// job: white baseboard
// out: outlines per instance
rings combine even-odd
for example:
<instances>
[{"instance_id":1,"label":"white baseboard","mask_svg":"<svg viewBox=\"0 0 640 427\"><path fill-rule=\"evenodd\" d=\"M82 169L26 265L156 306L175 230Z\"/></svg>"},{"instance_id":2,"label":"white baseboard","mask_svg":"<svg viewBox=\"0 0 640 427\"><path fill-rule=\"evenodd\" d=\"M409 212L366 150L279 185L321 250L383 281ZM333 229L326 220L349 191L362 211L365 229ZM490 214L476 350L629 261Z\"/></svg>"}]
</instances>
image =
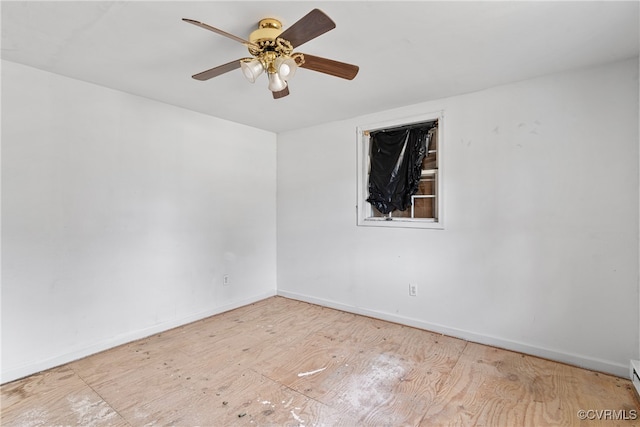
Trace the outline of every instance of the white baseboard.
<instances>
[{"instance_id":1,"label":"white baseboard","mask_svg":"<svg viewBox=\"0 0 640 427\"><path fill-rule=\"evenodd\" d=\"M65 353L47 359L29 363L7 371L3 371L0 375L0 385L12 381L86 357L109 349L141 339L215 315L259 301L277 295L275 291L269 292L240 300L187 316L158 324L142 329L125 333L111 338L94 343L81 345Z\"/></svg>"},{"instance_id":2,"label":"white baseboard","mask_svg":"<svg viewBox=\"0 0 640 427\"><path fill-rule=\"evenodd\" d=\"M409 326L477 343L539 357L595 371L609 374L623 378L629 378L629 366L613 362L570 353L553 350L492 336L484 335L469 331L423 321L416 319L344 304L334 301L283 290L278 290L277 294L284 297L336 309L347 312L366 316Z\"/></svg>"},{"instance_id":3,"label":"white baseboard","mask_svg":"<svg viewBox=\"0 0 640 427\"><path fill-rule=\"evenodd\" d=\"M640 374L640 361L636 361L632 361L631 369L621 364L543 348L459 329L448 327L411 318L344 304L338 302L282 290L279 290L240 300L202 312L117 336L112 338L73 349L63 354L5 371L0 374L0 385L38 372L68 363L114 347L141 339L199 320L256 302L277 295L326 307L410 326L453 337L531 355L625 378L631 379L640 395L640 380L633 378L634 362L636 371Z\"/></svg>"}]
</instances>

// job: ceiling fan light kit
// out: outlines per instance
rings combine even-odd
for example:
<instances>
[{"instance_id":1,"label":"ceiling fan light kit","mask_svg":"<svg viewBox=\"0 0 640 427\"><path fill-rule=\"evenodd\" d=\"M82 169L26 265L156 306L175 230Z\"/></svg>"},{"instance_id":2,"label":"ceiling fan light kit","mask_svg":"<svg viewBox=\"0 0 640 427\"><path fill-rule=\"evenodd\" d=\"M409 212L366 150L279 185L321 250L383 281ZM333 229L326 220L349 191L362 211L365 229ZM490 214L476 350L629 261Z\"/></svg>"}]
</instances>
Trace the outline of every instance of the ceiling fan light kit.
<instances>
[{"instance_id":1,"label":"ceiling fan light kit","mask_svg":"<svg viewBox=\"0 0 640 427\"><path fill-rule=\"evenodd\" d=\"M241 68L245 77L249 82L254 83L257 78L264 72L264 65L258 59L252 58L246 58L241 60Z\"/></svg>"},{"instance_id":2,"label":"ceiling fan light kit","mask_svg":"<svg viewBox=\"0 0 640 427\"><path fill-rule=\"evenodd\" d=\"M274 61L276 71L284 80L288 80L294 76L298 67L298 63L291 57L284 56L280 56ZM304 63L304 59L301 53L300 56L300 64Z\"/></svg>"},{"instance_id":3,"label":"ceiling fan light kit","mask_svg":"<svg viewBox=\"0 0 640 427\"><path fill-rule=\"evenodd\" d=\"M268 77L269 82L268 89L273 92L278 92L284 90L287 86L287 82L281 78L278 74L279 73L270 73L269 72Z\"/></svg>"},{"instance_id":4,"label":"ceiling fan light kit","mask_svg":"<svg viewBox=\"0 0 640 427\"><path fill-rule=\"evenodd\" d=\"M241 68L243 75L249 82L254 83L260 75L266 72L268 77L268 88L272 93L274 100L289 95L288 81L295 76L298 67L305 68L349 80L354 79L359 70L357 66L319 57L309 55L310 61L305 61L304 53L292 52L295 48L312 39L334 28L335 24L328 16L318 9L314 9L283 32L281 22L273 18L266 18L259 21L258 28L250 34L248 41L200 22L183 17L184 21L232 39L245 45L252 57L237 60L191 76L195 79L203 81L220 75L237 68Z\"/></svg>"}]
</instances>

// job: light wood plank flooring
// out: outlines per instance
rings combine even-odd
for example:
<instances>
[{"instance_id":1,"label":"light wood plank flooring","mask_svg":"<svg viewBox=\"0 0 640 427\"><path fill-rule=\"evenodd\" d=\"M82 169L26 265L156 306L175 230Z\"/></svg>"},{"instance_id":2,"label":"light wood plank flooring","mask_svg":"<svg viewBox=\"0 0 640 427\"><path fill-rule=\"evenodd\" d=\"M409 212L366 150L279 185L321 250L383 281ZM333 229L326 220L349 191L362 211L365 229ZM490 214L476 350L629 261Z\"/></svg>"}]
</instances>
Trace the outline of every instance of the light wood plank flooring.
<instances>
[{"instance_id":1,"label":"light wood plank flooring","mask_svg":"<svg viewBox=\"0 0 640 427\"><path fill-rule=\"evenodd\" d=\"M78 425L89 426L145 426L149 425L206 426L445 426L597 426L640 425L633 414L640 416L640 404L630 381L526 355L485 346L405 326L338 311L280 297L274 297L88 357L2 386L2 426ZM578 410L590 410L589 419L580 420Z\"/></svg>"}]
</instances>

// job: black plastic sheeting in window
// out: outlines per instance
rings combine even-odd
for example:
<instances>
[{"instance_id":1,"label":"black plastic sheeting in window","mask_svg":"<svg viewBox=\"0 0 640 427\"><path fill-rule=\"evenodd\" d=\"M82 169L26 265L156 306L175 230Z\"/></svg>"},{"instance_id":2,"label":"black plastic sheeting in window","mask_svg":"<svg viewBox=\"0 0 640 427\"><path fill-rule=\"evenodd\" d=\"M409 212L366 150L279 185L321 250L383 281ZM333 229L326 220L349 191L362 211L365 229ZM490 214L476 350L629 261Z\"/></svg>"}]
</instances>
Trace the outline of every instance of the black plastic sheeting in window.
<instances>
[{"instance_id":1,"label":"black plastic sheeting in window","mask_svg":"<svg viewBox=\"0 0 640 427\"><path fill-rule=\"evenodd\" d=\"M428 150L428 131L437 125L437 121L429 123L394 129L370 132L370 148L369 196L367 201L383 214L387 214L397 209L403 211L411 206L411 196L417 192L420 180L422 162Z\"/></svg>"}]
</instances>

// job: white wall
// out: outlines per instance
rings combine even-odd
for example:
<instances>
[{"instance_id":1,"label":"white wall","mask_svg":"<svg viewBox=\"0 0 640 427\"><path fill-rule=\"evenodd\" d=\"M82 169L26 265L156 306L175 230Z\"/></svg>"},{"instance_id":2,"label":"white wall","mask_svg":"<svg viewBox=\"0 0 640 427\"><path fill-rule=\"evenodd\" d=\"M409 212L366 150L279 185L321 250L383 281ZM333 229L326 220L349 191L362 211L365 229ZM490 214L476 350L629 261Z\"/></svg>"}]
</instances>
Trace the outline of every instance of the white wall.
<instances>
[{"instance_id":1,"label":"white wall","mask_svg":"<svg viewBox=\"0 0 640 427\"><path fill-rule=\"evenodd\" d=\"M562 74L278 135L277 217L278 293L626 376L629 359L639 358L638 232L638 59L589 70ZM276 289L276 135L4 61L2 64L2 382L274 294ZM389 229L356 226L356 126L445 109L445 230ZM419 284L418 297L408 297L408 282ZM232 286L222 287L222 274L230 274Z\"/></svg>"},{"instance_id":2,"label":"white wall","mask_svg":"<svg viewBox=\"0 0 640 427\"><path fill-rule=\"evenodd\" d=\"M638 243L638 58L602 67L546 77L321 126L288 132L278 136L278 292L283 295L357 312L628 377L630 359L639 357ZM445 230L395 229L356 226L356 126L422 114L444 109ZM409 282L418 284L418 297L408 297Z\"/></svg>"},{"instance_id":3,"label":"white wall","mask_svg":"<svg viewBox=\"0 0 640 427\"><path fill-rule=\"evenodd\" d=\"M276 294L276 135L9 62L2 63L2 383L133 339ZM222 287L223 274L230 274L230 286Z\"/></svg>"}]
</instances>

